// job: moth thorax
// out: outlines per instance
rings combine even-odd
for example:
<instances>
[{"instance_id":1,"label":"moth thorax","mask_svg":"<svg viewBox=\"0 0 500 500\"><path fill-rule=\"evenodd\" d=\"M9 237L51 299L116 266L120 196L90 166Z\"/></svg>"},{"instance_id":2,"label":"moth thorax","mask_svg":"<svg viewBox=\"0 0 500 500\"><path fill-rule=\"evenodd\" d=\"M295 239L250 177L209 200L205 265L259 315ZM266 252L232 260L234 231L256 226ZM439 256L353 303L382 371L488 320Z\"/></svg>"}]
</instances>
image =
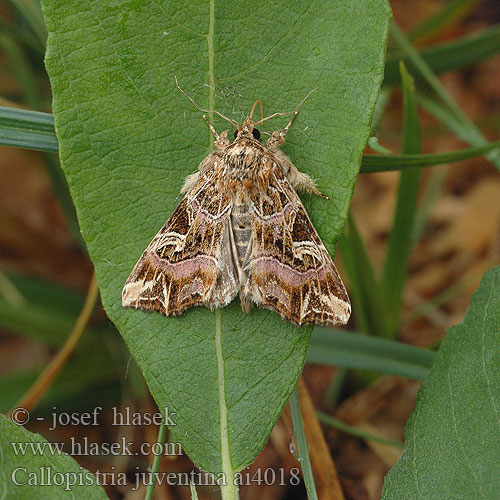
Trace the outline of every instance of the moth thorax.
<instances>
[{"instance_id":1,"label":"moth thorax","mask_svg":"<svg viewBox=\"0 0 500 500\"><path fill-rule=\"evenodd\" d=\"M240 267L243 267L245 259L247 253L252 232L251 221L248 213L249 207L246 203L234 205L231 214L231 224L233 232L235 248Z\"/></svg>"}]
</instances>

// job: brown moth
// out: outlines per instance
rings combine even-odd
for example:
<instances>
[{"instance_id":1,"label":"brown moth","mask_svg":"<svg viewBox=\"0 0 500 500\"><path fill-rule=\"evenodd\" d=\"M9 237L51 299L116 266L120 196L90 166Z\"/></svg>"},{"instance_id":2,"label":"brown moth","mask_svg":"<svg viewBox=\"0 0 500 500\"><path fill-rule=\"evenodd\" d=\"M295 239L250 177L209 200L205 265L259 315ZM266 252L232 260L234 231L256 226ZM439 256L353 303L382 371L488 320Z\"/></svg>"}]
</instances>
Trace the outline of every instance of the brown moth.
<instances>
[{"instance_id":1,"label":"brown moth","mask_svg":"<svg viewBox=\"0 0 500 500\"><path fill-rule=\"evenodd\" d=\"M237 126L232 143L227 139L227 130L219 134L203 115L215 137L215 150L204 159L196 172L188 176L181 191L186 196L143 253L126 282L122 294L122 306L158 311L167 316L178 315L191 306L204 305L212 309L227 306L238 294L244 312L249 312L252 302L261 307L276 311L285 319L297 325L314 324L329 326L347 323L351 310L348 295L332 260L310 220L295 190L322 196L311 178L297 169L280 149L286 134L305 98L293 112L292 118L284 129L274 131L264 145L260 140L260 133L256 126L271 118L290 113L277 113L262 119L262 101L255 102L249 115L241 125L215 111L202 110L177 84L178 88L202 111L215 113ZM253 113L258 102L261 108L261 119L253 122Z\"/></svg>"}]
</instances>

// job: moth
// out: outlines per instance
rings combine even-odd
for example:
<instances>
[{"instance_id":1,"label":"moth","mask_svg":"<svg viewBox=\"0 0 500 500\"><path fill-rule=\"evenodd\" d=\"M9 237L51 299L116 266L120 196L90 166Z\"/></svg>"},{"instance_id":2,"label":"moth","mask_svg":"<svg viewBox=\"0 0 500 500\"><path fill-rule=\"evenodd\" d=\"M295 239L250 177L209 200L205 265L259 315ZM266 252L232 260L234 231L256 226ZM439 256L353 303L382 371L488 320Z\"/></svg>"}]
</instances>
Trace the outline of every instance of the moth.
<instances>
[{"instance_id":1,"label":"moth","mask_svg":"<svg viewBox=\"0 0 500 500\"><path fill-rule=\"evenodd\" d=\"M197 171L187 177L180 193L185 195L176 209L145 250L125 283L122 294L122 306L162 312L165 316L178 315L192 306L204 305L212 309L227 306L238 294L243 312L248 313L252 304L275 311L285 319L296 325L314 324L328 326L347 323L351 310L350 301L336 267L309 218L296 190L324 197L310 176L298 171L280 147L302 104L310 94L290 113L276 113L264 118L262 102L257 100L242 125L215 111L201 109L179 85L176 78L177 86L201 112L217 114L235 126L233 142L229 140L227 130L219 134L207 118L203 116L215 138L215 150L202 161ZM285 128L273 132L265 143L261 142L258 126L272 118L287 114L293 115ZM260 103L261 119L254 122L253 117L256 105Z\"/></svg>"}]
</instances>

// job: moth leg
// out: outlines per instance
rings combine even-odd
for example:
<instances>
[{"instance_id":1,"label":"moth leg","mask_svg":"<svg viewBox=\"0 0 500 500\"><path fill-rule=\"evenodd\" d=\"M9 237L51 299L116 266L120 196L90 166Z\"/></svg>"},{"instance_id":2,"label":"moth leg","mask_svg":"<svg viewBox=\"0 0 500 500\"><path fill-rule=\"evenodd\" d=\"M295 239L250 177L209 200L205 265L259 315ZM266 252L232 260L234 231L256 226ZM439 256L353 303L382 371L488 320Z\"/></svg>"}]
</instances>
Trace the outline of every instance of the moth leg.
<instances>
[{"instance_id":1,"label":"moth leg","mask_svg":"<svg viewBox=\"0 0 500 500\"><path fill-rule=\"evenodd\" d=\"M228 130L224 131L220 134L218 134L214 127L208 119L206 115L203 115L203 118L206 122L214 136L216 140L215 141L215 145L217 150L221 150L230 145L230 143L227 138L227 136Z\"/></svg>"},{"instance_id":2,"label":"moth leg","mask_svg":"<svg viewBox=\"0 0 500 500\"><path fill-rule=\"evenodd\" d=\"M287 176L288 179L292 185L295 190L301 191L319 196L325 199L328 199L328 197L320 192L317 188L316 183L308 174L300 172L296 167L292 164Z\"/></svg>"},{"instance_id":3,"label":"moth leg","mask_svg":"<svg viewBox=\"0 0 500 500\"><path fill-rule=\"evenodd\" d=\"M180 191L181 194L184 194L191 190L199 181L201 176L201 172L199 170L187 176L184 182L183 186Z\"/></svg>"},{"instance_id":4,"label":"moth leg","mask_svg":"<svg viewBox=\"0 0 500 500\"><path fill-rule=\"evenodd\" d=\"M219 135L212 124L208 119L206 115L203 115L203 119L205 120L207 124L217 141L218 141L220 137Z\"/></svg>"},{"instance_id":5,"label":"moth leg","mask_svg":"<svg viewBox=\"0 0 500 500\"><path fill-rule=\"evenodd\" d=\"M294 111L293 115L289 122L286 126L281 132L282 137L284 137L288 131L288 130L297 116L298 115L298 111Z\"/></svg>"},{"instance_id":6,"label":"moth leg","mask_svg":"<svg viewBox=\"0 0 500 500\"><path fill-rule=\"evenodd\" d=\"M283 173L287 178L294 189L294 190L316 195L328 200L328 197L322 194L317 188L316 183L308 174L301 172L292 164L290 160L281 150L277 150L272 154L279 160Z\"/></svg>"},{"instance_id":7,"label":"moth leg","mask_svg":"<svg viewBox=\"0 0 500 500\"><path fill-rule=\"evenodd\" d=\"M245 295L243 295L240 291L240 302L242 310L243 313L248 314L250 311L252 307L252 303L250 299Z\"/></svg>"}]
</instances>

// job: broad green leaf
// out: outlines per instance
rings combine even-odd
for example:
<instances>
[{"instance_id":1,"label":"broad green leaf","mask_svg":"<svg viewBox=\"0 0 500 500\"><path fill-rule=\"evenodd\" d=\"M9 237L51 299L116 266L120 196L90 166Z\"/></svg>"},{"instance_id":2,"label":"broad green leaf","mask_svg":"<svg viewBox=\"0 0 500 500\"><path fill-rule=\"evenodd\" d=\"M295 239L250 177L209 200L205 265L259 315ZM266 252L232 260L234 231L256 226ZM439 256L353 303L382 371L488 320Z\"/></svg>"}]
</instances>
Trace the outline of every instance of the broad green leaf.
<instances>
[{"instance_id":1,"label":"broad green leaf","mask_svg":"<svg viewBox=\"0 0 500 500\"><path fill-rule=\"evenodd\" d=\"M429 377L423 384L418 394L416 408L407 425L404 451L397 465L389 472L384 489L383 500L494 499L500 490L500 391L500 266L486 273L472 299L464 321L449 330L435 358Z\"/></svg>"},{"instance_id":2,"label":"broad green leaf","mask_svg":"<svg viewBox=\"0 0 500 500\"><path fill-rule=\"evenodd\" d=\"M174 433L190 457L200 466L212 472L232 474L252 461L264 445L302 370L311 328L295 328L271 312L255 309L245 316L237 303L215 313L198 307L175 319L121 308L121 288L140 254L180 201L179 190L186 175L194 171L212 146L213 140L198 110L174 86L174 73L200 106L213 108L240 121L255 99L263 100L266 113L291 110L312 88L319 88L303 106L283 148L299 169L310 173L330 200L304 198L305 204L330 250L342 231L381 80L390 11L385 1L362 0L354 4L346 0L330 3L271 1L258 9L246 2L170 2L137 0L126 4L117 0L84 3L74 0L54 0L42 2L49 33L46 62L54 93L54 113L62 160L100 286L103 303L140 366L158 405L177 412ZM286 117L272 121L267 131L286 125ZM217 130L227 129L227 123L215 116Z\"/></svg>"},{"instance_id":3,"label":"broad green leaf","mask_svg":"<svg viewBox=\"0 0 500 500\"><path fill-rule=\"evenodd\" d=\"M48 443L42 436L29 432L23 428L18 426L5 416L0 414L0 472L1 476L0 487L0 498L22 500L60 500L69 499L96 500L108 498L103 489L98 483L95 475L81 467L75 460L65 453L59 453L56 447L52 443Z\"/></svg>"}]
</instances>

